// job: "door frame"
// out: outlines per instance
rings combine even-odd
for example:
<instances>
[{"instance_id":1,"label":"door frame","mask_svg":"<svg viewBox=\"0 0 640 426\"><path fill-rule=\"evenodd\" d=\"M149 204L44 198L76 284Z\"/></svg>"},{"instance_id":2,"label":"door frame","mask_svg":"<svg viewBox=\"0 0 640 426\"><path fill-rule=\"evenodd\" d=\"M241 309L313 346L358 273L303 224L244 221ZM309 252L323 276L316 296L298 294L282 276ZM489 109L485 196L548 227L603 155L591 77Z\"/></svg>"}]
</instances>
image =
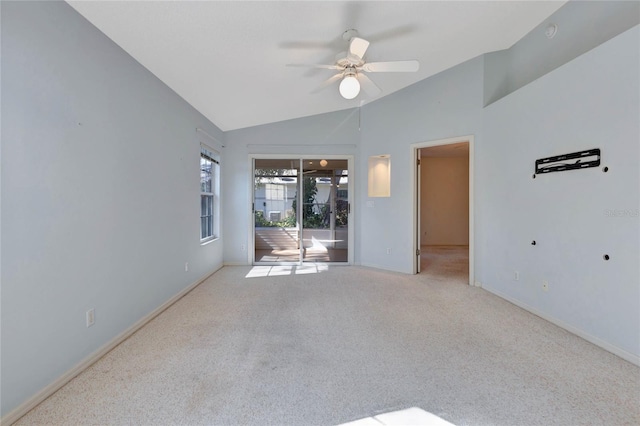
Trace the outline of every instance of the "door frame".
<instances>
[{"instance_id":1,"label":"door frame","mask_svg":"<svg viewBox=\"0 0 640 426\"><path fill-rule=\"evenodd\" d=\"M251 179L249 181L249 197L248 201L249 223L249 238L247 243L249 263L252 265L303 265L305 262L301 255L299 262L264 262L256 263L255 254L255 220L253 210L253 206L255 193L254 188L254 177L255 173L254 166L256 159L312 160L320 158L328 160L347 160L348 168L348 185L347 183L349 208L348 219L348 258L347 262L340 262L330 263L333 265L354 265L354 234L353 218L355 217L354 210L354 181L355 177L354 168L354 155L326 154L250 154L248 160ZM298 179L298 185L301 185L302 179Z\"/></svg>"},{"instance_id":2,"label":"door frame","mask_svg":"<svg viewBox=\"0 0 640 426\"><path fill-rule=\"evenodd\" d=\"M468 135L456 137L416 143L411 145L412 155L411 167L412 185L413 220L412 224L414 251L412 252L413 262L413 274L419 273L419 255L417 255L420 245L420 237L419 233L420 225L420 207L418 189L418 180L420 179L418 163L419 155L419 150L423 148L467 142L469 143L469 285L477 285L475 281L475 263L474 198L475 189L474 180L474 135Z\"/></svg>"}]
</instances>

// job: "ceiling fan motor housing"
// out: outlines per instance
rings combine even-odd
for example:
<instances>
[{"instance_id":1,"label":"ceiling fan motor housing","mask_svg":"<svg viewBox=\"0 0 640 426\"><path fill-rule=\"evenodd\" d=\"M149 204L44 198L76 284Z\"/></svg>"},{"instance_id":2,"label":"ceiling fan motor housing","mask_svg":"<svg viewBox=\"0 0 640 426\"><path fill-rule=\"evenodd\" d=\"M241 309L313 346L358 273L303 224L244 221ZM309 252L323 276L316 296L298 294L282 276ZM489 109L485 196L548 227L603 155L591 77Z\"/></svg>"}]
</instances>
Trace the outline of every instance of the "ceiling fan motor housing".
<instances>
[{"instance_id":1,"label":"ceiling fan motor housing","mask_svg":"<svg viewBox=\"0 0 640 426\"><path fill-rule=\"evenodd\" d=\"M358 57L354 55L350 55L348 52L342 52L336 55L336 65L347 68L348 67L361 67L365 63L363 59Z\"/></svg>"},{"instance_id":2,"label":"ceiling fan motor housing","mask_svg":"<svg viewBox=\"0 0 640 426\"><path fill-rule=\"evenodd\" d=\"M345 68L343 76L345 77L351 76L355 77L357 75L357 71L355 67L351 66Z\"/></svg>"}]
</instances>

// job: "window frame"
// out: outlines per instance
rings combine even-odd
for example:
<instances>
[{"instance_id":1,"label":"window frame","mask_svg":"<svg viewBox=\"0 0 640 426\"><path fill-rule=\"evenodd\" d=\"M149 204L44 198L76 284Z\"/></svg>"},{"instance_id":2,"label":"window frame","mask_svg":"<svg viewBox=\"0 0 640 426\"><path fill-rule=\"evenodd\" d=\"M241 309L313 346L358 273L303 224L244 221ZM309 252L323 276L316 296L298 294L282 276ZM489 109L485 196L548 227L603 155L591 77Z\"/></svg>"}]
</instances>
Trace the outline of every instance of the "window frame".
<instances>
[{"instance_id":1,"label":"window frame","mask_svg":"<svg viewBox=\"0 0 640 426\"><path fill-rule=\"evenodd\" d=\"M200 145L200 241L201 245L215 240L219 238L219 221L220 213L219 198L220 178L220 155L218 151L202 143ZM207 189L205 176L206 170L203 161L210 163L209 177L210 185ZM203 197L206 197L208 201L208 207L203 202Z\"/></svg>"}]
</instances>

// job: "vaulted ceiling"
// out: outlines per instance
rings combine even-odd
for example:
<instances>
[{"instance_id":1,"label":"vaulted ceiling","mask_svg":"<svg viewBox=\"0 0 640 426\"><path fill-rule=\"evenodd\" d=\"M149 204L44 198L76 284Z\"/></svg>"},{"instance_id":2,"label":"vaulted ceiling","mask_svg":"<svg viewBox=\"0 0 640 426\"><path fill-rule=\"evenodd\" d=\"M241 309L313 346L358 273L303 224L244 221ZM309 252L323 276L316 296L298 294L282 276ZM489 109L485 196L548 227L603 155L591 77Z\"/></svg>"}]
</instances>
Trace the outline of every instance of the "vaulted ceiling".
<instances>
[{"instance_id":1,"label":"vaulted ceiling","mask_svg":"<svg viewBox=\"0 0 640 426\"><path fill-rule=\"evenodd\" d=\"M336 71L287 67L286 64L333 64L337 53L346 50L348 44L341 36L347 29L357 29L360 36L372 42L364 58L370 62L415 59L421 62L417 73L377 73L368 75L382 90L379 98L484 53L508 48L556 11L566 1L389 1L367 2L317 1L68 1L74 8L161 80L224 131L355 107L374 100L363 93L351 101L339 96L337 83L317 93L310 93Z\"/></svg>"}]
</instances>

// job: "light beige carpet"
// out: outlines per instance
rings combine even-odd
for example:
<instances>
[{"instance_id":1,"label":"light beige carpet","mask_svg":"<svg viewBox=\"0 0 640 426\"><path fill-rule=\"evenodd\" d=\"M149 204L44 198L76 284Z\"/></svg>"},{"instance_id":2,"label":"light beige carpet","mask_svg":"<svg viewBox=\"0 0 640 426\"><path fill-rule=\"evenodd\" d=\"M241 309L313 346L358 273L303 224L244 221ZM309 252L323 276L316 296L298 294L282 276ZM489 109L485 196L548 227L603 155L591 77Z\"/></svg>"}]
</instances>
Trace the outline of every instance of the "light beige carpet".
<instances>
[{"instance_id":1,"label":"light beige carpet","mask_svg":"<svg viewBox=\"0 0 640 426\"><path fill-rule=\"evenodd\" d=\"M373 417L369 417L346 423L338 426L405 426L410 425L433 426L453 426L452 424L428 412L416 407L412 407L407 409L386 413L380 414Z\"/></svg>"},{"instance_id":2,"label":"light beige carpet","mask_svg":"<svg viewBox=\"0 0 640 426\"><path fill-rule=\"evenodd\" d=\"M447 267L432 263L430 273L412 276L359 267L312 265L301 267L225 267L20 420L19 425L333 425L416 406L455 425L640 425L640 369L575 336L484 291L461 283L460 274L454 279L433 275L434 269Z\"/></svg>"}]
</instances>

